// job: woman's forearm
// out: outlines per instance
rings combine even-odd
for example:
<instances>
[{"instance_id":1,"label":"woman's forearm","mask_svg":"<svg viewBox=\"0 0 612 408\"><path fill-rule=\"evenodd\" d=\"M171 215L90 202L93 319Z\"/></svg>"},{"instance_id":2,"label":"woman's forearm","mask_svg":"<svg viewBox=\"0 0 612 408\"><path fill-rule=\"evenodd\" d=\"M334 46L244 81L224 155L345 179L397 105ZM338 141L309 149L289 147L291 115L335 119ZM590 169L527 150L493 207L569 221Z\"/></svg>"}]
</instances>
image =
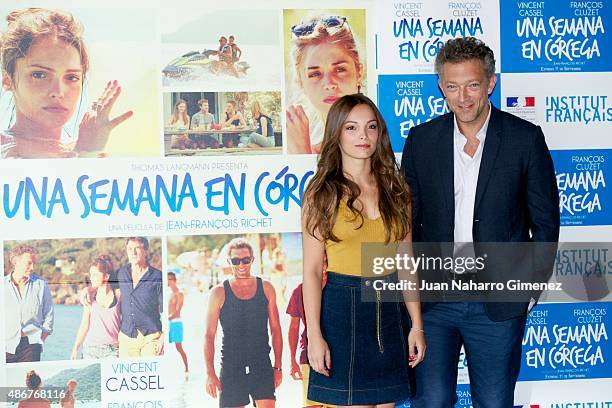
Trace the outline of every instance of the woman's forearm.
<instances>
[{"instance_id":1,"label":"woman's forearm","mask_svg":"<svg viewBox=\"0 0 612 408\"><path fill-rule=\"evenodd\" d=\"M424 326L423 323L421 311L421 307L420 302L416 301L412 301L408 302L405 302L412 323L412 327L418 329L422 330Z\"/></svg>"},{"instance_id":2,"label":"woman's forearm","mask_svg":"<svg viewBox=\"0 0 612 408\"><path fill-rule=\"evenodd\" d=\"M89 330L90 318L90 312L88 307L84 307L83 312L82 320L80 325L78 331L74 345L72 349L78 350L83 343Z\"/></svg>"},{"instance_id":3,"label":"woman's forearm","mask_svg":"<svg viewBox=\"0 0 612 408\"><path fill-rule=\"evenodd\" d=\"M312 270L304 272L303 295L304 308L306 320L307 334L309 338L317 336L321 336L320 321L322 290L322 270L317 272L317 271Z\"/></svg>"},{"instance_id":4,"label":"woman's forearm","mask_svg":"<svg viewBox=\"0 0 612 408\"><path fill-rule=\"evenodd\" d=\"M409 282L413 285L409 288L402 290L403 299L412 322L412 327L423 329L423 324L421 310L420 297L418 288L419 284L418 272L410 262L408 268L398 268L398 277L401 282ZM403 258L404 256L413 257L413 250L411 240L404 240L399 243L397 253Z\"/></svg>"}]
</instances>

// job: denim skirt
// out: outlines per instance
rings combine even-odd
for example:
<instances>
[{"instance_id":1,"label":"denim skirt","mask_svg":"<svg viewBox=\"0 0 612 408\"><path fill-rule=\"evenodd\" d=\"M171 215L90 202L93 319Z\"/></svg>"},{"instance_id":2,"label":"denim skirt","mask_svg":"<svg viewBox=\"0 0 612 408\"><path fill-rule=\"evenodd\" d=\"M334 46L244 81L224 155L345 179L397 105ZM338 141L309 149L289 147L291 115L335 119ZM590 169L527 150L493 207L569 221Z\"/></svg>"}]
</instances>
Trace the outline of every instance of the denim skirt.
<instances>
[{"instance_id":1,"label":"denim skirt","mask_svg":"<svg viewBox=\"0 0 612 408\"><path fill-rule=\"evenodd\" d=\"M373 289L372 280L397 281L397 273L380 278L363 278L328 272L327 283L323 290L320 321L322 334L330 349L331 359L331 368L329 378L311 369L308 393L308 399L323 403L341 405L359 405L388 403L407 400L412 394L413 373L409 366L407 347L408 321L400 292L394 291L378 292Z\"/></svg>"}]
</instances>

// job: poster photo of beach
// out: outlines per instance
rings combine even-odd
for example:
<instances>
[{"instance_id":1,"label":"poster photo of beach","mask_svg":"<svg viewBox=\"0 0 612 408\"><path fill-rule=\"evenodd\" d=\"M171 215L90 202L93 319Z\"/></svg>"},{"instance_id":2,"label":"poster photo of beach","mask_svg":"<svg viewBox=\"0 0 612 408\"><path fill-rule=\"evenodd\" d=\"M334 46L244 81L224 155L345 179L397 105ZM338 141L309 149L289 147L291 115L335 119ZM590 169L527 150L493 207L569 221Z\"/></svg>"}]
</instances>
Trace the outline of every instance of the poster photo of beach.
<instances>
[{"instance_id":1,"label":"poster photo of beach","mask_svg":"<svg viewBox=\"0 0 612 408\"><path fill-rule=\"evenodd\" d=\"M201 8L194 8L188 12L182 7L168 6L161 11L165 22L161 25L162 55L162 83L164 87L179 87L194 90L204 87L217 90L244 89L247 85L249 90L277 90L281 88L281 79L282 55L279 36L280 16L277 10L235 8L228 19L227 9ZM220 85L226 89L218 89Z\"/></svg>"},{"instance_id":2,"label":"poster photo of beach","mask_svg":"<svg viewBox=\"0 0 612 408\"><path fill-rule=\"evenodd\" d=\"M4 241L4 323L6 362L10 364L43 361L148 357L163 353L162 313L163 293L161 239L157 237L130 237L126 238L68 239L16 241ZM142 340L139 348L135 347L136 340Z\"/></svg>"},{"instance_id":3,"label":"poster photo of beach","mask_svg":"<svg viewBox=\"0 0 612 408\"><path fill-rule=\"evenodd\" d=\"M38 398L33 395L21 398L9 397L6 403L6 407L14 408L21 407L64 407L97 408L101 407L101 374L100 365L89 362L73 362L69 365L56 363L41 363L33 365L23 364L16 366L10 366L7 371L6 389L39 391Z\"/></svg>"},{"instance_id":4,"label":"poster photo of beach","mask_svg":"<svg viewBox=\"0 0 612 408\"><path fill-rule=\"evenodd\" d=\"M287 338L291 317L286 312L292 293L302 280L301 233L249 233L233 235L168 236L168 287L164 297L168 300L169 340L164 357L165 370L172 374L168 385L170 406L174 408L213 406L219 404L219 393L209 393L207 381L222 375L222 369L226 369L232 354L255 353L269 364L277 364L283 367L282 382L275 390L277 406L294 406L296 399L302 392L302 382L291 377L291 354ZM235 319L237 327L230 327L233 319L228 319L238 299L247 299L248 309L242 317ZM255 322L257 333L241 334L241 330L248 330L246 321ZM237 334L243 344L240 352L231 349ZM233 385L232 379L227 376L221 380L230 390ZM249 288L234 286L238 280ZM219 303L220 294L225 299L222 307ZM283 348L282 355L278 355L280 342ZM269 381L264 374L261 381ZM270 304L270 299L274 299L273 308Z\"/></svg>"}]
</instances>

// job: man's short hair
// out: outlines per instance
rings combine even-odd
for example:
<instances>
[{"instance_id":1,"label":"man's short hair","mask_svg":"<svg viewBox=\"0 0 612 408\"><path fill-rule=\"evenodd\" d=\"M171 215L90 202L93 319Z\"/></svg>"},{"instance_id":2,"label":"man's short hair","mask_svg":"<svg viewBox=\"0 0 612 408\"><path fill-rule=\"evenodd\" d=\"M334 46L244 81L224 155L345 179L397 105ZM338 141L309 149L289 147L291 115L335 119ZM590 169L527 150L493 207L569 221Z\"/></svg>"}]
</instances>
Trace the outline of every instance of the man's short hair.
<instances>
[{"instance_id":1,"label":"man's short hair","mask_svg":"<svg viewBox=\"0 0 612 408\"><path fill-rule=\"evenodd\" d=\"M248 248L250 252L250 255L253 256L253 250L252 246L246 239L242 238L235 238L230 241L230 242L228 246L227 255L229 258L231 255L231 251L237 249L244 248Z\"/></svg>"},{"instance_id":2,"label":"man's short hair","mask_svg":"<svg viewBox=\"0 0 612 408\"><path fill-rule=\"evenodd\" d=\"M176 280L176 274L173 272L169 272L168 271L167 276L168 279L172 279Z\"/></svg>"},{"instance_id":3,"label":"man's short hair","mask_svg":"<svg viewBox=\"0 0 612 408\"><path fill-rule=\"evenodd\" d=\"M435 72L441 76L444 63L459 63L471 60L480 60L488 79L495 74L495 59L493 51L482 41L474 37L462 37L448 40L439 50L435 60Z\"/></svg>"},{"instance_id":4,"label":"man's short hair","mask_svg":"<svg viewBox=\"0 0 612 408\"><path fill-rule=\"evenodd\" d=\"M143 237L128 237L126 240L126 246L132 241L139 243L142 245L144 250L147 251L149 246L149 242L148 242L147 238Z\"/></svg>"},{"instance_id":5,"label":"man's short hair","mask_svg":"<svg viewBox=\"0 0 612 408\"><path fill-rule=\"evenodd\" d=\"M200 99L198 102L198 106L201 108L204 103L209 104L209 101L206 99Z\"/></svg>"},{"instance_id":6,"label":"man's short hair","mask_svg":"<svg viewBox=\"0 0 612 408\"><path fill-rule=\"evenodd\" d=\"M234 108L235 110L237 106L237 105L235 101L233 100L228 100L227 103L231 104Z\"/></svg>"},{"instance_id":7,"label":"man's short hair","mask_svg":"<svg viewBox=\"0 0 612 408\"><path fill-rule=\"evenodd\" d=\"M17 245L11 249L9 255L9 259L12 265L16 264L15 263L13 259L27 253L30 254L35 257L37 256L37 252L33 247L26 245Z\"/></svg>"}]
</instances>

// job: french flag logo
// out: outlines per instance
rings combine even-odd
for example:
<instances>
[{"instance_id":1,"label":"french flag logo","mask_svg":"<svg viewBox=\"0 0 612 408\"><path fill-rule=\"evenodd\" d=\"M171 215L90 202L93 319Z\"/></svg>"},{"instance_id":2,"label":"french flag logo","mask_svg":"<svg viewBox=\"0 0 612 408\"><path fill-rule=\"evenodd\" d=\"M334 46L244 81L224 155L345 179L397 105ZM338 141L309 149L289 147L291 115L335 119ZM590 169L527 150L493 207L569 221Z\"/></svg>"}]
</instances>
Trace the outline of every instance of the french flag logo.
<instances>
[{"instance_id":1,"label":"french flag logo","mask_svg":"<svg viewBox=\"0 0 612 408\"><path fill-rule=\"evenodd\" d=\"M540 405L538 404L532 404L528 405L515 405L514 408L540 408Z\"/></svg>"},{"instance_id":2,"label":"french flag logo","mask_svg":"<svg viewBox=\"0 0 612 408\"><path fill-rule=\"evenodd\" d=\"M525 96L523 97L507 97L506 106L507 107L535 107L535 97L531 96Z\"/></svg>"}]
</instances>

